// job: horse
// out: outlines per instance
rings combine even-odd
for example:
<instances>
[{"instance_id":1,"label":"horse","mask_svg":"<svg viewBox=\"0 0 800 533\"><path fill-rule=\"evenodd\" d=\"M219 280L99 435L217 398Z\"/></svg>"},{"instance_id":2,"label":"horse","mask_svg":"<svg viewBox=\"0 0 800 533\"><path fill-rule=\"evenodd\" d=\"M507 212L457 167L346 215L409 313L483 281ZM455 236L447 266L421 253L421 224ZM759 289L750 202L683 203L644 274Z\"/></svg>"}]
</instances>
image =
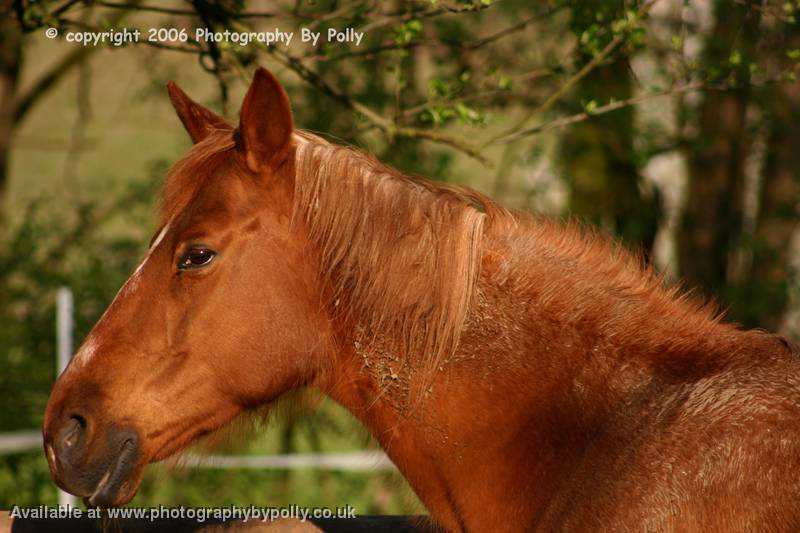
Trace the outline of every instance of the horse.
<instances>
[{"instance_id":1,"label":"horse","mask_svg":"<svg viewBox=\"0 0 800 533\"><path fill-rule=\"evenodd\" d=\"M764 331L748 331L724 322L714 307L668 282L641 258L586 226L508 210L475 191L405 175L357 149L332 143L294 126L288 95L273 74L259 67L243 100L238 128L189 98L175 83L167 85L171 100L194 145L168 172L161 197L160 223L144 258L86 338L51 392L43 423L44 450L52 476L60 487L100 506L124 505L134 497L147 464L165 459L244 413L301 387L316 389L345 407L368 429L411 485L437 526L449 531L800 531L800 351L789 341Z\"/></svg>"}]
</instances>

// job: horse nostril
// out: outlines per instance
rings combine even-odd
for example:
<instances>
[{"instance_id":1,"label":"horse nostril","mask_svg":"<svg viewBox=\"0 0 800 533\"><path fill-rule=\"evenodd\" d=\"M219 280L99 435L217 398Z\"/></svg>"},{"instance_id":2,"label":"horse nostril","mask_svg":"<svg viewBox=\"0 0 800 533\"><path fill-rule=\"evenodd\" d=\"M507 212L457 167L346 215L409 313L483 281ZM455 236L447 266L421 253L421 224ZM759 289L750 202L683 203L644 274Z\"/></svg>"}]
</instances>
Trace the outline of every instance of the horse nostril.
<instances>
[{"instance_id":1,"label":"horse nostril","mask_svg":"<svg viewBox=\"0 0 800 533\"><path fill-rule=\"evenodd\" d=\"M86 420L83 416L76 414L70 415L70 419L76 421L79 425L82 430L85 430L87 424Z\"/></svg>"},{"instance_id":2,"label":"horse nostril","mask_svg":"<svg viewBox=\"0 0 800 533\"><path fill-rule=\"evenodd\" d=\"M58 442L62 451L67 453L72 452L80 448L83 443L83 439L86 427L86 419L79 415L71 415L59 433Z\"/></svg>"}]
</instances>

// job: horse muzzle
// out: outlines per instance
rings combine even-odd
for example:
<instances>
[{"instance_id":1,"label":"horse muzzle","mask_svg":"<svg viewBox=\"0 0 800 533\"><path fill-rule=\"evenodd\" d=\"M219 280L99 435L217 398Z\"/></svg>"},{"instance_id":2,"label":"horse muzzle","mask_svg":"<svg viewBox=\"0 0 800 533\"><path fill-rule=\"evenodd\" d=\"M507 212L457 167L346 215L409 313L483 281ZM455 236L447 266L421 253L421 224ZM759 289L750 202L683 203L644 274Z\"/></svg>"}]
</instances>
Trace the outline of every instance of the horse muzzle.
<instances>
[{"instance_id":1,"label":"horse muzzle","mask_svg":"<svg viewBox=\"0 0 800 533\"><path fill-rule=\"evenodd\" d=\"M138 433L131 427L109 425L101 431L93 425L91 420L79 415L70 415L57 423L46 425L44 431L44 448L50 470L57 485L64 490L84 498L88 505L106 507L124 504L132 499L138 487L138 481L136 473L140 454Z\"/></svg>"}]
</instances>

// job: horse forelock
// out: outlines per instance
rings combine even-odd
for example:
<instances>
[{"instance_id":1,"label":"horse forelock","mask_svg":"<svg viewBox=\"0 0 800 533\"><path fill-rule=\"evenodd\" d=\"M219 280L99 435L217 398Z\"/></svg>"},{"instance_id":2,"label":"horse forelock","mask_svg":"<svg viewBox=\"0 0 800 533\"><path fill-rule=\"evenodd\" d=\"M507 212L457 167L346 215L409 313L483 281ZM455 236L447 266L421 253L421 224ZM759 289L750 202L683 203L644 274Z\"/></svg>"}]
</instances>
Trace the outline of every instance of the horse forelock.
<instances>
[{"instance_id":1,"label":"horse forelock","mask_svg":"<svg viewBox=\"0 0 800 533\"><path fill-rule=\"evenodd\" d=\"M235 146L233 131L220 129L193 146L186 155L174 164L168 172L162 189L159 207L160 213L160 226L164 225L185 209L214 173L216 169L230 160L230 156Z\"/></svg>"}]
</instances>

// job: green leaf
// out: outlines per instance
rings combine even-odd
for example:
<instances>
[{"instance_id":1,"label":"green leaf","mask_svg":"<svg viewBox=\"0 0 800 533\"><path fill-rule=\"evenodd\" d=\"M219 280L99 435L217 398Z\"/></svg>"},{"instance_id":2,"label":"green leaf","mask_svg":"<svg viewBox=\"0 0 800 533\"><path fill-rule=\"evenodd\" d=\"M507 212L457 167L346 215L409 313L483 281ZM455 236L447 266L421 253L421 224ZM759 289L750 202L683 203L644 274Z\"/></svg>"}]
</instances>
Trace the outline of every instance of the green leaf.
<instances>
[{"instance_id":1,"label":"green leaf","mask_svg":"<svg viewBox=\"0 0 800 533\"><path fill-rule=\"evenodd\" d=\"M433 78L428 82L430 96L434 98L440 97L444 97L448 95L449 91L447 84L440 78Z\"/></svg>"},{"instance_id":2,"label":"green leaf","mask_svg":"<svg viewBox=\"0 0 800 533\"><path fill-rule=\"evenodd\" d=\"M480 125L485 123L485 116L477 110L462 103L457 103L454 110L459 119L466 124L473 125Z\"/></svg>"},{"instance_id":3,"label":"green leaf","mask_svg":"<svg viewBox=\"0 0 800 533\"><path fill-rule=\"evenodd\" d=\"M420 33L422 29L422 25L421 21L417 20L410 20L410 21L406 23L406 28L410 31L416 34Z\"/></svg>"},{"instance_id":4,"label":"green leaf","mask_svg":"<svg viewBox=\"0 0 800 533\"><path fill-rule=\"evenodd\" d=\"M419 36L423 28L421 21L417 20L411 20L393 29L394 31L394 39L397 44L402 45L406 45L410 43Z\"/></svg>"}]
</instances>

